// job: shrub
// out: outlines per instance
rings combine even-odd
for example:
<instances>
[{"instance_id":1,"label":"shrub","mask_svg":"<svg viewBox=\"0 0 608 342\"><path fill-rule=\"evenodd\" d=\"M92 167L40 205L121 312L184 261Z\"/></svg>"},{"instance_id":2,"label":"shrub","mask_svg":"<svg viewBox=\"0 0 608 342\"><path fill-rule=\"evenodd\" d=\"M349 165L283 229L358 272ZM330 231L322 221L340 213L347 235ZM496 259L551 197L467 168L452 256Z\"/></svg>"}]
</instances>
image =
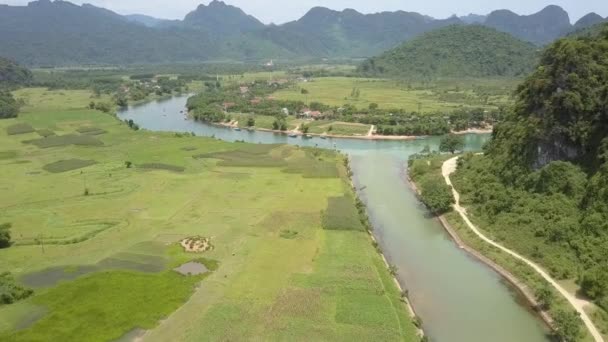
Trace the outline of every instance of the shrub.
<instances>
[{"instance_id":1,"label":"shrub","mask_svg":"<svg viewBox=\"0 0 608 342\"><path fill-rule=\"evenodd\" d=\"M0 249L3 248L7 248L11 246L11 239L10 228L13 226L9 223L3 223L5 224L0 224Z\"/></svg>"},{"instance_id":2,"label":"shrub","mask_svg":"<svg viewBox=\"0 0 608 342\"><path fill-rule=\"evenodd\" d=\"M576 311L569 311L559 310L553 315L555 327L555 335L560 341L569 342L574 342L579 340L581 336L582 332L581 327L582 323Z\"/></svg>"},{"instance_id":3,"label":"shrub","mask_svg":"<svg viewBox=\"0 0 608 342\"><path fill-rule=\"evenodd\" d=\"M11 304L17 301L27 298L33 294L33 290L21 286L16 283L13 276L9 272L0 273L0 304Z\"/></svg>"},{"instance_id":4,"label":"shrub","mask_svg":"<svg viewBox=\"0 0 608 342\"><path fill-rule=\"evenodd\" d=\"M451 187L446 184L443 180L438 177L432 177L434 178L424 180L421 184L420 189L422 202L426 205L433 214L438 215L448 212L452 209L452 206L455 202Z\"/></svg>"}]
</instances>

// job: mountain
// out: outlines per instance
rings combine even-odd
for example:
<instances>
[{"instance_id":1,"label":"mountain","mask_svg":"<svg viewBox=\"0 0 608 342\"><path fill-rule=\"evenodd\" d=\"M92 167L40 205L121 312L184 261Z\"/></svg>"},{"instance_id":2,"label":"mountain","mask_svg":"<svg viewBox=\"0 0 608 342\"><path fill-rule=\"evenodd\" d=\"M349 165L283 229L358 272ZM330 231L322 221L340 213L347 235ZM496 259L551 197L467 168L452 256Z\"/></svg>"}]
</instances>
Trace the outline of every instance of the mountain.
<instances>
[{"instance_id":1,"label":"mountain","mask_svg":"<svg viewBox=\"0 0 608 342\"><path fill-rule=\"evenodd\" d=\"M521 39L540 45L547 44L568 33L572 28L568 13L558 6L550 5L539 12L531 15L519 15L507 10L498 10L490 13L484 23L484 25L510 34Z\"/></svg>"},{"instance_id":2,"label":"mountain","mask_svg":"<svg viewBox=\"0 0 608 342\"><path fill-rule=\"evenodd\" d=\"M605 22L607 22L608 20L603 18L599 15L595 13L592 12L584 16L577 21L574 25L574 29L576 30L583 29Z\"/></svg>"},{"instance_id":3,"label":"mountain","mask_svg":"<svg viewBox=\"0 0 608 342\"><path fill-rule=\"evenodd\" d=\"M587 37L594 38L600 35L603 31L608 30L608 20L605 20L604 22L580 29L577 30L572 32L567 36L571 37Z\"/></svg>"},{"instance_id":4,"label":"mountain","mask_svg":"<svg viewBox=\"0 0 608 342\"><path fill-rule=\"evenodd\" d=\"M150 27L158 27L164 25L168 22L172 22L169 20L161 19L150 16L138 14L133 14L131 15L125 15L124 17L128 20L132 22L139 23L145 26Z\"/></svg>"},{"instance_id":5,"label":"mountain","mask_svg":"<svg viewBox=\"0 0 608 342\"><path fill-rule=\"evenodd\" d=\"M525 74L531 71L535 62L536 47L530 43L521 41L505 33L479 25L454 25L426 33L379 56L366 61L358 68L362 72L368 74L420 76L427 77L451 77L508 76L517 76Z\"/></svg>"},{"instance_id":6,"label":"mountain","mask_svg":"<svg viewBox=\"0 0 608 342\"><path fill-rule=\"evenodd\" d=\"M322 7L315 7L298 20L279 26L268 27L261 35L288 49L301 53L313 52L320 56L367 56L374 55L425 32L442 27L462 22L456 17L443 20L437 20L417 13L400 11L369 14L363 14L351 9L336 11Z\"/></svg>"},{"instance_id":7,"label":"mountain","mask_svg":"<svg viewBox=\"0 0 608 342\"><path fill-rule=\"evenodd\" d=\"M4 55L25 65L54 66L100 64L125 65L123 64L194 62L213 60L247 60L326 57L345 58L374 56L427 32L456 24L479 22L536 44L544 44L573 31L566 12L556 6L550 6L538 13L528 16L520 16L507 10L495 11L487 17L473 14L460 18L435 19L418 13L401 11L363 14L351 9L337 11L321 7L313 8L299 19L282 25L266 25L240 9L220 1L213 1L208 5L201 5L182 20L164 20L142 15L122 16L106 9L88 5L79 6L65 1L38 0L23 6L0 5L0 50ZM598 15L590 14L577 22L577 30L599 21Z\"/></svg>"},{"instance_id":8,"label":"mountain","mask_svg":"<svg viewBox=\"0 0 608 342\"><path fill-rule=\"evenodd\" d=\"M42 0L31 2L26 6L0 6L0 50L7 57L28 65L43 65L122 64L201 61L219 58L232 58L241 60L245 58L259 58L266 54L287 55L271 44L260 44L265 50L257 49L255 41L243 45L230 43L203 30L190 27L169 27L161 29L147 27L110 11L89 5L78 6L64 1Z\"/></svg>"},{"instance_id":9,"label":"mountain","mask_svg":"<svg viewBox=\"0 0 608 342\"><path fill-rule=\"evenodd\" d=\"M254 17L243 12L240 8L228 5L221 1L214 0L207 6L200 4L196 10L187 14L183 21L183 24L200 28L212 34L221 35L249 32L262 29L266 26Z\"/></svg>"},{"instance_id":10,"label":"mountain","mask_svg":"<svg viewBox=\"0 0 608 342\"><path fill-rule=\"evenodd\" d=\"M487 18L487 16L485 15L481 15L475 14L471 14L464 16L460 16L459 19L465 23L468 24L483 24Z\"/></svg>"},{"instance_id":11,"label":"mountain","mask_svg":"<svg viewBox=\"0 0 608 342\"><path fill-rule=\"evenodd\" d=\"M10 60L0 57L0 89L4 86L19 85L28 84L32 79L32 73L27 69Z\"/></svg>"}]
</instances>

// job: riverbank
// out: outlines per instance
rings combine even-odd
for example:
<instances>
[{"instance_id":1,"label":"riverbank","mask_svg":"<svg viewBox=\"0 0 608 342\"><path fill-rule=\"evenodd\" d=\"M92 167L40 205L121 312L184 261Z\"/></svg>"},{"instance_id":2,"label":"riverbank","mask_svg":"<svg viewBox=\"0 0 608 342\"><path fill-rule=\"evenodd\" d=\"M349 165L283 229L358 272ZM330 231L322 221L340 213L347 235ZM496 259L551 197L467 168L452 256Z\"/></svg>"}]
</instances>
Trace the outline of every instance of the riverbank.
<instances>
[{"instance_id":1,"label":"riverbank","mask_svg":"<svg viewBox=\"0 0 608 342\"><path fill-rule=\"evenodd\" d=\"M547 311L540 310L541 305L536 299L534 294L527 284L526 284L505 268L486 256L476 249L472 247L459 235L457 231L450 223L445 215L440 215L435 217L457 246L465 251L474 258L492 269L497 273L512 286L516 289L529 306L529 308L539 316L549 329L553 329L553 320ZM420 197L422 194L414 181L408 175L406 181L417 196Z\"/></svg>"},{"instance_id":2,"label":"riverbank","mask_svg":"<svg viewBox=\"0 0 608 342\"><path fill-rule=\"evenodd\" d=\"M391 277L401 296L401 299L417 329L417 334L421 339L425 336L420 320L403 287L395 274L391 272ZM391 270L391 266L383 252L371 229L371 223L369 223L370 226L367 231L374 247L380 256L387 270ZM350 167L350 157L345 156L347 162L346 167L348 171L347 175L353 193L359 203L363 203L359 197L359 194L352 178L352 171ZM366 206L363 204L363 210L365 211L365 215L368 215Z\"/></svg>"}]
</instances>

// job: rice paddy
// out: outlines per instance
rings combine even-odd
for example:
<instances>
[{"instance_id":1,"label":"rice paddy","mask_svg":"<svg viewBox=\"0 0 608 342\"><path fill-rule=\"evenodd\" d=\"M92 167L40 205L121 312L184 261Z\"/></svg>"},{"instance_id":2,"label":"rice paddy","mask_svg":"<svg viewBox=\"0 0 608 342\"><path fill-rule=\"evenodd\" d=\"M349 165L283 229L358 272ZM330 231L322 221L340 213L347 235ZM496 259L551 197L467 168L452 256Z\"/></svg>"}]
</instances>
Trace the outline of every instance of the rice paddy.
<instances>
[{"instance_id":1,"label":"rice paddy","mask_svg":"<svg viewBox=\"0 0 608 342\"><path fill-rule=\"evenodd\" d=\"M92 93L27 89L15 93L27 103L18 119L0 120L0 140L3 176L0 186L0 212L3 221L12 223L13 246L0 250L0 272L9 270L18 281L34 289L34 296L14 304L0 306L0 340L21 341L102 341L115 340L143 333L148 341L252 340L292 340L304 337L313 340L371 339L417 341L414 328L388 271L362 228L341 156L331 152L278 145L255 145L228 143L212 139L143 131L134 132L110 115L87 109ZM185 252L179 242L191 236L211 237L214 248L201 254ZM36 130L51 130L57 134L42 139L36 131L17 135L6 135L6 127L24 123ZM190 262L200 263L212 272L187 277L172 270ZM84 126L107 132L93 137L77 131ZM93 160L97 163L72 170L77 163ZM324 229L326 221L339 230ZM62 172L45 172L52 165ZM142 173L141 166L155 166ZM135 167L125 167L127 160Z\"/></svg>"}]
</instances>

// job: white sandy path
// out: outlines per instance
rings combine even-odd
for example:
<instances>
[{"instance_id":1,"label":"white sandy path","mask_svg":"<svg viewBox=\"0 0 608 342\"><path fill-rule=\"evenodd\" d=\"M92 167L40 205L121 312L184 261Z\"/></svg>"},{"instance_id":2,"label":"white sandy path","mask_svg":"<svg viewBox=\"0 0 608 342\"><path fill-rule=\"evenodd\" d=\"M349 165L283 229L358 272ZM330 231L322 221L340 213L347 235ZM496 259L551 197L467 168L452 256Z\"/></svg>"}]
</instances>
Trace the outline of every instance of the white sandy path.
<instances>
[{"instance_id":1,"label":"white sandy path","mask_svg":"<svg viewBox=\"0 0 608 342\"><path fill-rule=\"evenodd\" d=\"M451 186L455 201L454 208L459 214L471 230L484 241L497 248L522 261L531 267L556 289L575 309L579 313L581 318L589 331L596 342L605 342L600 333L584 310L584 307L589 304L587 301L579 299L574 296L567 291L539 266L515 252L499 244L482 234L479 230L469 219L465 208L460 205L459 194L453 187L449 176L456 171L458 157L454 157L446 161L442 166L442 174L447 184Z\"/></svg>"},{"instance_id":2,"label":"white sandy path","mask_svg":"<svg viewBox=\"0 0 608 342\"><path fill-rule=\"evenodd\" d=\"M374 132L375 132L375 125L371 125L370 129L367 135L367 137L372 137Z\"/></svg>"}]
</instances>

